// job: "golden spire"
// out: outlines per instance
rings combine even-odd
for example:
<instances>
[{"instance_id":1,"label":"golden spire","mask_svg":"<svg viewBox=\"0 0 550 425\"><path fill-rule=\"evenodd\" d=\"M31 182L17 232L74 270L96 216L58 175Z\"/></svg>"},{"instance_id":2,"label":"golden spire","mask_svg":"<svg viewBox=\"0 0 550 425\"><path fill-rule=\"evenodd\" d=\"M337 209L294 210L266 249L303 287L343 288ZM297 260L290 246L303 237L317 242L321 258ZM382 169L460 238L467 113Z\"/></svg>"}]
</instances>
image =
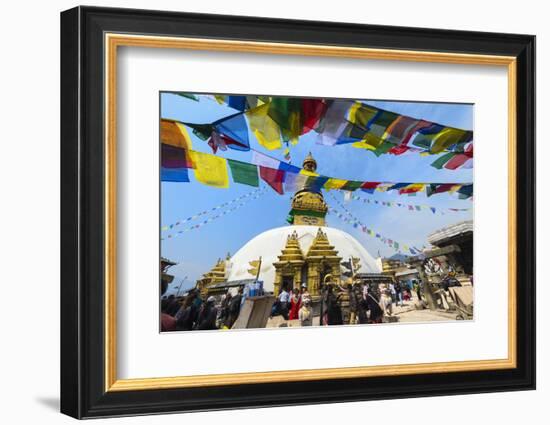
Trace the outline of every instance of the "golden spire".
<instances>
[{"instance_id":1,"label":"golden spire","mask_svg":"<svg viewBox=\"0 0 550 425\"><path fill-rule=\"evenodd\" d=\"M310 151L303 162L303 167L306 171L315 172L317 168L317 164Z\"/></svg>"},{"instance_id":2,"label":"golden spire","mask_svg":"<svg viewBox=\"0 0 550 425\"><path fill-rule=\"evenodd\" d=\"M310 180L315 178L315 172L317 168L317 163L310 151L303 162L303 169L309 173L307 178L298 190L293 197L290 211L288 221L293 224L300 225L309 225L324 226L328 207L323 198L320 188L313 188Z\"/></svg>"}]
</instances>

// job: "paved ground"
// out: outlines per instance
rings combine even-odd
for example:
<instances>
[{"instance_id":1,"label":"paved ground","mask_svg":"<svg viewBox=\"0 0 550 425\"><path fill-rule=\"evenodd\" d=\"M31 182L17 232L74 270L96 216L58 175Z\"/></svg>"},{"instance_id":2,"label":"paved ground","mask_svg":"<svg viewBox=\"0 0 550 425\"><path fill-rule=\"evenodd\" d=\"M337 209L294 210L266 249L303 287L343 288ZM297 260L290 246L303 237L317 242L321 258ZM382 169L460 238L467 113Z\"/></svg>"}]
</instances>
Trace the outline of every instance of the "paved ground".
<instances>
[{"instance_id":1,"label":"paved ground","mask_svg":"<svg viewBox=\"0 0 550 425\"><path fill-rule=\"evenodd\" d=\"M418 300L415 295L412 300L403 303L403 305L397 306L393 304L392 316L395 318L396 322L403 323L415 322L450 321L456 320L456 312L449 312L442 310L433 311L428 309L418 310L414 307ZM299 320L286 321L280 316L276 316L269 319L265 327L299 327L300 325ZM313 317L313 326L319 326L319 316Z\"/></svg>"}]
</instances>

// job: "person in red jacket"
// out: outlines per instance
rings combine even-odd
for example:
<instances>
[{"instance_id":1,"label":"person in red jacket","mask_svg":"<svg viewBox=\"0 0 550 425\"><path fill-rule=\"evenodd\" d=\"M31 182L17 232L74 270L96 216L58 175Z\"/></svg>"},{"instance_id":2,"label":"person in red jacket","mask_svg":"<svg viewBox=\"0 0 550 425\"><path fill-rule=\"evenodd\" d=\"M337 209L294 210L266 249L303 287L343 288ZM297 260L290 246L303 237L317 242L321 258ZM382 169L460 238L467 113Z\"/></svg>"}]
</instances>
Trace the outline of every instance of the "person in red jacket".
<instances>
[{"instance_id":1,"label":"person in red jacket","mask_svg":"<svg viewBox=\"0 0 550 425\"><path fill-rule=\"evenodd\" d=\"M290 303L289 321L290 320L295 320L299 318L299 311L301 307L302 303L300 291L299 290L295 288L292 292Z\"/></svg>"}]
</instances>

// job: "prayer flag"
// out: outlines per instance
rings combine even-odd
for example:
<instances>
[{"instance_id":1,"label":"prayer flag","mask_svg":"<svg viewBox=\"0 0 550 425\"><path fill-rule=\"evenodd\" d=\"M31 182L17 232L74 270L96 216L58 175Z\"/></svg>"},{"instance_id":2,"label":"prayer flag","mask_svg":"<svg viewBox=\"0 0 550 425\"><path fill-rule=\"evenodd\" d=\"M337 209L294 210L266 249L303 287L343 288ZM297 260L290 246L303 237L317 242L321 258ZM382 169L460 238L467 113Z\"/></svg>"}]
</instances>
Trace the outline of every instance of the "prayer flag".
<instances>
[{"instance_id":1,"label":"prayer flag","mask_svg":"<svg viewBox=\"0 0 550 425\"><path fill-rule=\"evenodd\" d=\"M305 186L308 189L316 192L320 192L324 185L327 181L329 177L317 176L315 177L311 176L307 178Z\"/></svg>"},{"instance_id":2,"label":"prayer flag","mask_svg":"<svg viewBox=\"0 0 550 425\"><path fill-rule=\"evenodd\" d=\"M348 180L341 188L341 190L343 190L351 192L356 190L362 186L364 182Z\"/></svg>"},{"instance_id":3,"label":"prayer flag","mask_svg":"<svg viewBox=\"0 0 550 425\"><path fill-rule=\"evenodd\" d=\"M386 130L399 116L399 115L389 111L382 110L378 110L377 114L372 119L368 125L369 134L370 133L382 139L385 134Z\"/></svg>"},{"instance_id":4,"label":"prayer flag","mask_svg":"<svg viewBox=\"0 0 550 425\"><path fill-rule=\"evenodd\" d=\"M239 143L239 144L230 145L231 148L236 150L245 151L250 150L248 134L248 127L243 113L238 113L228 117L217 121L213 124L217 131L219 133L223 134Z\"/></svg>"},{"instance_id":5,"label":"prayer flag","mask_svg":"<svg viewBox=\"0 0 550 425\"><path fill-rule=\"evenodd\" d=\"M334 178L330 178L324 183L324 188L327 190L335 189L339 189L343 187L347 182L347 180L340 179Z\"/></svg>"},{"instance_id":6,"label":"prayer flag","mask_svg":"<svg viewBox=\"0 0 550 425\"><path fill-rule=\"evenodd\" d=\"M232 174L233 180L236 183L246 184L247 185L257 187L259 186L259 180L258 175L257 166L252 164L242 162L237 160L227 159Z\"/></svg>"},{"instance_id":7,"label":"prayer flag","mask_svg":"<svg viewBox=\"0 0 550 425\"><path fill-rule=\"evenodd\" d=\"M279 127L277 124L268 114L270 106L269 104L265 104L249 110L245 113L252 131L260 144L269 150L273 150L281 148L282 145L281 140L281 135Z\"/></svg>"},{"instance_id":8,"label":"prayer flag","mask_svg":"<svg viewBox=\"0 0 550 425\"><path fill-rule=\"evenodd\" d=\"M284 179L284 187L285 191L290 192L294 192L303 188L308 178L307 176L298 173L286 172Z\"/></svg>"},{"instance_id":9,"label":"prayer flag","mask_svg":"<svg viewBox=\"0 0 550 425\"><path fill-rule=\"evenodd\" d=\"M229 184L227 165L226 159L217 156L196 151L190 151L191 158L195 166L195 178L200 182L206 185L221 188L228 188Z\"/></svg>"},{"instance_id":10,"label":"prayer flag","mask_svg":"<svg viewBox=\"0 0 550 425\"><path fill-rule=\"evenodd\" d=\"M390 188L396 184L392 183L381 183L376 187L376 191L383 192L390 190Z\"/></svg>"},{"instance_id":11,"label":"prayer flag","mask_svg":"<svg viewBox=\"0 0 550 425\"><path fill-rule=\"evenodd\" d=\"M253 151L252 158L252 163L256 165L274 169L279 169L279 167L281 163L282 162L278 160L256 151Z\"/></svg>"},{"instance_id":12,"label":"prayer flag","mask_svg":"<svg viewBox=\"0 0 550 425\"><path fill-rule=\"evenodd\" d=\"M182 97L190 99L195 101L199 101L199 99L196 95L189 93L177 92L173 93L175 94Z\"/></svg>"},{"instance_id":13,"label":"prayer flag","mask_svg":"<svg viewBox=\"0 0 550 425\"><path fill-rule=\"evenodd\" d=\"M268 115L279 127L284 140L296 143L299 136L302 132L301 111L301 99L297 98L281 97L273 97L271 101L268 105Z\"/></svg>"},{"instance_id":14,"label":"prayer flag","mask_svg":"<svg viewBox=\"0 0 550 425\"><path fill-rule=\"evenodd\" d=\"M410 194L418 192L424 189L425 185L426 184L421 183L417 183L415 184L411 184L407 186L400 189L399 192L401 194ZM418 210L420 210L420 207L417 207Z\"/></svg>"},{"instance_id":15,"label":"prayer flag","mask_svg":"<svg viewBox=\"0 0 550 425\"><path fill-rule=\"evenodd\" d=\"M419 120L406 116L402 115L396 118L387 128L382 138L394 144L400 144L403 140L409 133L419 122Z\"/></svg>"},{"instance_id":16,"label":"prayer flag","mask_svg":"<svg viewBox=\"0 0 550 425\"><path fill-rule=\"evenodd\" d=\"M373 152L376 156L380 156L381 155L389 152L394 146L393 144L387 141L382 141L382 142L377 148L373 150Z\"/></svg>"},{"instance_id":17,"label":"prayer flag","mask_svg":"<svg viewBox=\"0 0 550 425\"><path fill-rule=\"evenodd\" d=\"M438 124L432 123L430 125L419 129L418 130L415 137L412 139L411 143L415 146L419 147L426 150L430 150L433 139L437 136L435 135L439 134L444 128L444 127Z\"/></svg>"},{"instance_id":18,"label":"prayer flag","mask_svg":"<svg viewBox=\"0 0 550 425\"><path fill-rule=\"evenodd\" d=\"M412 184L410 183L397 183L393 185L387 190L394 190L401 189L410 185Z\"/></svg>"},{"instance_id":19,"label":"prayer flag","mask_svg":"<svg viewBox=\"0 0 550 425\"><path fill-rule=\"evenodd\" d=\"M214 131L214 126L211 124L205 124L187 123L183 123L188 127L192 128L192 132L200 139L204 141L208 140L211 136L213 129Z\"/></svg>"},{"instance_id":20,"label":"prayer flag","mask_svg":"<svg viewBox=\"0 0 550 425\"><path fill-rule=\"evenodd\" d=\"M286 162L280 161L279 164L278 169L282 170L288 173L290 173L299 174L301 170L300 168L291 164Z\"/></svg>"},{"instance_id":21,"label":"prayer flag","mask_svg":"<svg viewBox=\"0 0 550 425\"><path fill-rule=\"evenodd\" d=\"M464 185L458 190L459 196L461 199L465 199L470 198L473 194L473 184L466 184L468 185Z\"/></svg>"},{"instance_id":22,"label":"prayer flag","mask_svg":"<svg viewBox=\"0 0 550 425\"><path fill-rule=\"evenodd\" d=\"M236 109L240 111L244 111L246 106L246 96L231 96L231 95L227 97L227 105L232 108Z\"/></svg>"},{"instance_id":23,"label":"prayer flag","mask_svg":"<svg viewBox=\"0 0 550 425\"><path fill-rule=\"evenodd\" d=\"M364 104L360 102L354 102L353 106L350 108L349 115L349 122L361 129L365 132L369 129L370 124L377 115L380 110L371 106Z\"/></svg>"},{"instance_id":24,"label":"prayer flag","mask_svg":"<svg viewBox=\"0 0 550 425\"><path fill-rule=\"evenodd\" d=\"M184 125L178 122L166 119L161 119L160 137L163 144L165 144L189 150L192 149L192 143L189 135Z\"/></svg>"},{"instance_id":25,"label":"prayer flag","mask_svg":"<svg viewBox=\"0 0 550 425\"><path fill-rule=\"evenodd\" d=\"M459 129L451 128L445 128L438 134L433 138L433 142L429 152L434 153L439 153L443 151L453 145L460 143L464 143L470 141L472 138L472 132Z\"/></svg>"},{"instance_id":26,"label":"prayer flag","mask_svg":"<svg viewBox=\"0 0 550 425\"><path fill-rule=\"evenodd\" d=\"M285 176L285 172L281 170L260 166L260 175L263 180L274 189L278 194L284 194L283 185L284 180Z\"/></svg>"},{"instance_id":27,"label":"prayer flag","mask_svg":"<svg viewBox=\"0 0 550 425\"><path fill-rule=\"evenodd\" d=\"M459 153L453 156L444 166L444 168L452 170L454 170L464 165L468 161L472 158L471 157L465 154Z\"/></svg>"},{"instance_id":28,"label":"prayer flag","mask_svg":"<svg viewBox=\"0 0 550 425\"><path fill-rule=\"evenodd\" d=\"M427 187L426 192L428 197L433 195L434 194L446 192L451 190L455 185L451 184L429 184Z\"/></svg>"},{"instance_id":29,"label":"prayer flag","mask_svg":"<svg viewBox=\"0 0 550 425\"><path fill-rule=\"evenodd\" d=\"M346 117L350 108L353 104L353 102L348 100L333 100L328 102L328 107L324 116L320 121L318 125L315 129L315 132L318 133L317 143L323 145L331 146L335 145L338 139L345 129L348 124Z\"/></svg>"},{"instance_id":30,"label":"prayer flag","mask_svg":"<svg viewBox=\"0 0 550 425\"><path fill-rule=\"evenodd\" d=\"M376 189L380 182L365 182L361 185L361 189L366 192L372 194Z\"/></svg>"},{"instance_id":31,"label":"prayer flag","mask_svg":"<svg viewBox=\"0 0 550 425\"><path fill-rule=\"evenodd\" d=\"M436 168L438 169L442 169L444 165L456 155L455 153L449 152L442 155L434 161L431 165L431 166Z\"/></svg>"},{"instance_id":32,"label":"prayer flag","mask_svg":"<svg viewBox=\"0 0 550 425\"><path fill-rule=\"evenodd\" d=\"M169 168L161 167L161 181L166 182L189 182L188 172L187 168Z\"/></svg>"},{"instance_id":33,"label":"prayer flag","mask_svg":"<svg viewBox=\"0 0 550 425\"><path fill-rule=\"evenodd\" d=\"M302 117L302 134L305 134L316 127L321 119L327 111L327 105L324 99L301 99Z\"/></svg>"},{"instance_id":34,"label":"prayer flag","mask_svg":"<svg viewBox=\"0 0 550 425\"><path fill-rule=\"evenodd\" d=\"M161 146L161 163L162 167L167 168L194 168L193 163L190 158L187 151L185 149L162 143Z\"/></svg>"},{"instance_id":35,"label":"prayer flag","mask_svg":"<svg viewBox=\"0 0 550 425\"><path fill-rule=\"evenodd\" d=\"M319 174L315 172L310 171L305 169L300 169L300 174L306 175L306 176L310 177L314 177L319 176Z\"/></svg>"},{"instance_id":36,"label":"prayer flag","mask_svg":"<svg viewBox=\"0 0 550 425\"><path fill-rule=\"evenodd\" d=\"M362 140L353 142L353 143L352 147L365 149L373 151L377 149L382 143L382 139L369 133L367 133L363 136Z\"/></svg>"}]
</instances>

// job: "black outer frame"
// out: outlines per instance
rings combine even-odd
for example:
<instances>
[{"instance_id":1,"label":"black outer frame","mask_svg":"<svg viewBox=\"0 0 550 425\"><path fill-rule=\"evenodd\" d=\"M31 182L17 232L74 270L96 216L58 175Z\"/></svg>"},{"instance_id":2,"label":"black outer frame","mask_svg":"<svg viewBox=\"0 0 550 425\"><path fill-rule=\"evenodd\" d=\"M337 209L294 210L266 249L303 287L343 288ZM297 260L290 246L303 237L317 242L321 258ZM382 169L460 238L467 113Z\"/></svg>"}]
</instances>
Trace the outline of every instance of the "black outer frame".
<instances>
[{"instance_id":1,"label":"black outer frame","mask_svg":"<svg viewBox=\"0 0 550 425\"><path fill-rule=\"evenodd\" d=\"M77 418L85 418L142 414L352 401L535 389L535 36L472 32L229 16L108 8L78 7L61 13L61 351L61 412ZM113 392L104 392L104 145L104 50L103 37L105 32L110 32L325 45L517 56L517 368L508 370L326 380L319 381L252 384L180 389Z\"/></svg>"}]
</instances>

